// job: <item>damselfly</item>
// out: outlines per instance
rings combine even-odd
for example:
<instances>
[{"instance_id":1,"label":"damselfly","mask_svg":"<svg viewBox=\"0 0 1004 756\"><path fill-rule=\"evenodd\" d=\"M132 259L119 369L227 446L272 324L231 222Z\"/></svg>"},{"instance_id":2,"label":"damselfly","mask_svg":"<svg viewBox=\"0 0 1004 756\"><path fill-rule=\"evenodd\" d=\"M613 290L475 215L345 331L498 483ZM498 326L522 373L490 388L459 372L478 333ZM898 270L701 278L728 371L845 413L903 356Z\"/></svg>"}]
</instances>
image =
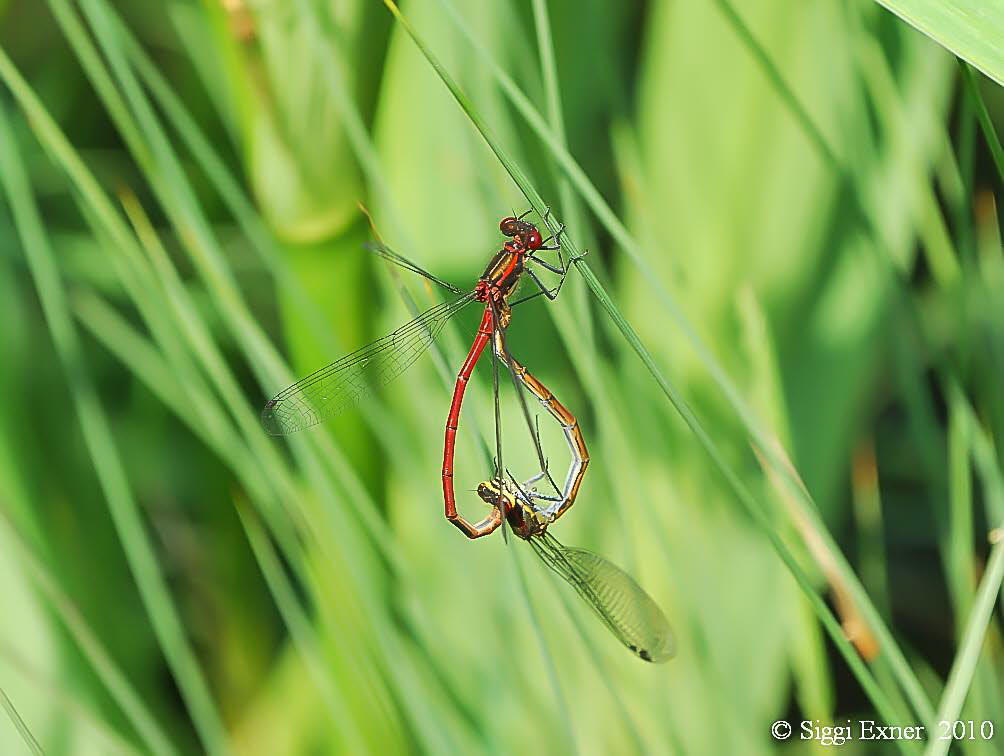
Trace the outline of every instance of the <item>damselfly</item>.
<instances>
[{"instance_id":1,"label":"damselfly","mask_svg":"<svg viewBox=\"0 0 1004 756\"><path fill-rule=\"evenodd\" d=\"M442 475L446 518L471 539L492 533L501 523L501 517L489 517L474 525L458 513L453 486L454 449L461 408L466 387L488 341L494 337L493 360L497 355L509 371L515 385L519 379L505 343L505 333L513 306L541 294L553 300L559 292L567 271L560 254L560 242L550 247L533 223L526 221L524 215L505 217L500 223L500 231L509 238L491 260L473 289L467 292L436 277L409 260L381 245L371 245L371 249L385 259L419 274L458 295L455 299L436 305L390 334L312 373L270 399L262 411L262 422L266 431L274 435L286 435L317 424L358 404L376 388L389 382L406 370L430 346L450 318L474 301L484 303L485 309L477 334L457 378L446 426ZM540 291L513 303L509 301L525 271ZM504 469L499 426L497 363L495 364L496 418L496 462L499 474ZM546 287L528 263L539 266L562 277L553 289ZM559 258L557 267L539 258L537 252L557 249ZM543 475L547 475L543 453L535 436L534 443Z\"/></svg>"}]
</instances>

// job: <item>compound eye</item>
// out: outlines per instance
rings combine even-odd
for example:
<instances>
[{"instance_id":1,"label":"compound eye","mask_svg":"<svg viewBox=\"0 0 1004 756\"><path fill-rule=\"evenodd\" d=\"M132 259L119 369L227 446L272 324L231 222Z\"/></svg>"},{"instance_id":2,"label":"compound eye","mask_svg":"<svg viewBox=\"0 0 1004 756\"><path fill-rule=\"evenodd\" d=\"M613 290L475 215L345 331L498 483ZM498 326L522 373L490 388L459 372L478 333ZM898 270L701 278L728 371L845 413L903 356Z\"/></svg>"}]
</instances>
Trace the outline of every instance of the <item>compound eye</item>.
<instances>
[{"instance_id":1,"label":"compound eye","mask_svg":"<svg viewBox=\"0 0 1004 756\"><path fill-rule=\"evenodd\" d=\"M536 229L527 234L527 247L532 250L538 249L542 244L542 239L540 234Z\"/></svg>"},{"instance_id":2,"label":"compound eye","mask_svg":"<svg viewBox=\"0 0 1004 756\"><path fill-rule=\"evenodd\" d=\"M485 503L497 506L500 504L501 492L499 488L486 481L480 483L477 488L477 494Z\"/></svg>"},{"instance_id":3,"label":"compound eye","mask_svg":"<svg viewBox=\"0 0 1004 756\"><path fill-rule=\"evenodd\" d=\"M500 231L505 235L511 237L515 235L517 231L517 218L511 216L502 219L500 223Z\"/></svg>"}]
</instances>

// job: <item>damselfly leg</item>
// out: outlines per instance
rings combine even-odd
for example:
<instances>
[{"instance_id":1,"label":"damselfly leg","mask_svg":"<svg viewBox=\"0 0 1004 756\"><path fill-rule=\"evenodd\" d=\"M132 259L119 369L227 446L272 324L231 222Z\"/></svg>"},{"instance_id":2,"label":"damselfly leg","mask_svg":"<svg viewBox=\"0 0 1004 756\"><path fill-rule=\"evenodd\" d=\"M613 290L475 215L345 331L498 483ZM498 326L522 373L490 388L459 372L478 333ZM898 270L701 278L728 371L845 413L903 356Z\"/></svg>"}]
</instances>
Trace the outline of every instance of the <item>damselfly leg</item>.
<instances>
[{"instance_id":1,"label":"damselfly leg","mask_svg":"<svg viewBox=\"0 0 1004 756\"><path fill-rule=\"evenodd\" d=\"M571 461L564 485L559 488L551 476L539 440L539 434L534 431L531 424L531 432L540 465L540 472L524 483L524 487L530 489L531 500L544 500L552 503L544 510L550 522L561 516L574 502L589 463L589 455L577 419L557 399L551 391L511 355L507 347L504 329L495 332L494 348L500 360L509 366L517 394L520 398L529 423L528 413L520 389L520 385L536 398L561 427L570 451ZM553 496L538 493L532 486L545 478L557 495Z\"/></svg>"}]
</instances>

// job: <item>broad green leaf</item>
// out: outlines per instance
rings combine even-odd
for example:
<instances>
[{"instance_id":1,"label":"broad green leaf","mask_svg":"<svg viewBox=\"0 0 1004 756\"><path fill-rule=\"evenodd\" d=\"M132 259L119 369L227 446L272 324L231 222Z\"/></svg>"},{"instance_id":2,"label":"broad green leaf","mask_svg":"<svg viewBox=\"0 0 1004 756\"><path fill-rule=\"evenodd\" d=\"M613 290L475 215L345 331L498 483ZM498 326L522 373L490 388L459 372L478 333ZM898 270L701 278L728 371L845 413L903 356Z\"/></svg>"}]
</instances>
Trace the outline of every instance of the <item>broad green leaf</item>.
<instances>
[{"instance_id":1,"label":"broad green leaf","mask_svg":"<svg viewBox=\"0 0 1004 756\"><path fill-rule=\"evenodd\" d=\"M1004 38L1004 3L999 0L876 0L883 6L959 57L976 67L999 84L1004 84L1004 47L1001 43Z\"/></svg>"}]
</instances>

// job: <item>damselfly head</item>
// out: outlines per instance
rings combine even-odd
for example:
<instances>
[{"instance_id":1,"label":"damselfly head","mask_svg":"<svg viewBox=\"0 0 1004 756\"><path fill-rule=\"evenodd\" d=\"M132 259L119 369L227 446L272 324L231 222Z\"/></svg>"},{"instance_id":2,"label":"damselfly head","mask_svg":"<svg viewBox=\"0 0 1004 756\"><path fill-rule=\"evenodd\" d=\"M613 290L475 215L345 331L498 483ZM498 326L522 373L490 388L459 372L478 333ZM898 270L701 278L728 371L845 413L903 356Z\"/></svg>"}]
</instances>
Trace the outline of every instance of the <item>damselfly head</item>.
<instances>
[{"instance_id":1,"label":"damselfly head","mask_svg":"<svg viewBox=\"0 0 1004 756\"><path fill-rule=\"evenodd\" d=\"M506 482L497 480L485 481L478 485L477 493L484 502L501 510L515 534L525 540L544 532L549 522L544 513L537 509L526 495L516 491L515 487Z\"/></svg>"},{"instance_id":2,"label":"damselfly head","mask_svg":"<svg viewBox=\"0 0 1004 756\"><path fill-rule=\"evenodd\" d=\"M500 223L500 231L506 236L518 239L525 247L531 250L536 250L542 245L543 241L541 234L535 225L516 217L510 216L502 219Z\"/></svg>"},{"instance_id":3,"label":"damselfly head","mask_svg":"<svg viewBox=\"0 0 1004 756\"><path fill-rule=\"evenodd\" d=\"M478 485L477 494L486 504L503 510L507 508L511 505L512 497L508 494L503 492L495 481L483 481Z\"/></svg>"}]
</instances>

